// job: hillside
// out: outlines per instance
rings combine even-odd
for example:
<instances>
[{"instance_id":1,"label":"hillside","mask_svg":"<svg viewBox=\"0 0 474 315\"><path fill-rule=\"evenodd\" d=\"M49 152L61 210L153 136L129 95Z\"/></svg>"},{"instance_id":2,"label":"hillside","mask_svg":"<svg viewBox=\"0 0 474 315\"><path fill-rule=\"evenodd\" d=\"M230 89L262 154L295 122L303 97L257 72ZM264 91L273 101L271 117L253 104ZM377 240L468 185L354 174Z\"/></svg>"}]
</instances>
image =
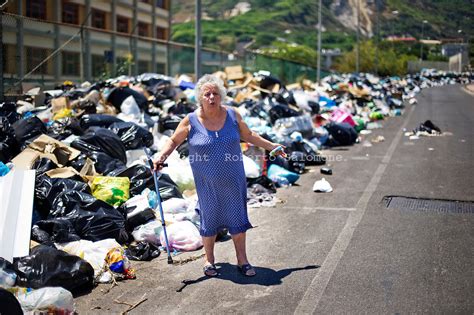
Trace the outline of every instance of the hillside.
<instances>
[{"instance_id":1,"label":"hillside","mask_svg":"<svg viewBox=\"0 0 474 315\"><path fill-rule=\"evenodd\" d=\"M317 0L248 0L244 3L231 0L202 0L203 16L203 46L231 50L235 49L238 43L249 43L252 49L274 46L276 42L302 45L312 49L316 49L317 33ZM421 37L423 20L429 21L424 26L424 38L436 39L457 38L461 37L465 40L474 35L472 24L474 13L474 3L470 0L439 0L435 1L417 0L360 0L360 11L361 35L365 38L370 38L377 34L376 3L378 3L380 36L384 38L390 35ZM357 17L357 0L323 0L322 20L323 32L322 42L323 48L339 48L345 51L352 49L356 36ZM179 42L194 43L194 0L172 0L173 26L172 39Z\"/></svg>"}]
</instances>

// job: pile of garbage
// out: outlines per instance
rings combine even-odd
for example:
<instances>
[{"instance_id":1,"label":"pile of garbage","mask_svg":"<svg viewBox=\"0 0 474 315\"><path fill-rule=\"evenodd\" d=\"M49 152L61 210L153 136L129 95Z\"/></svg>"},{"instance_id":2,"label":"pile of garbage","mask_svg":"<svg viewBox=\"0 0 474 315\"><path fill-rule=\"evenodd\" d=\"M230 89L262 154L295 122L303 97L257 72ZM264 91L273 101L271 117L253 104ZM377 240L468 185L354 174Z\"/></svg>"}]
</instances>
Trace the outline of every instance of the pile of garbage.
<instances>
[{"instance_id":1,"label":"pile of garbage","mask_svg":"<svg viewBox=\"0 0 474 315\"><path fill-rule=\"evenodd\" d=\"M143 148L158 152L183 118L196 109L193 80L185 75L174 78L158 74L146 73L136 77L122 76L93 84L86 82L79 86L67 81L53 90L42 91L38 88L28 91L20 101L0 104L0 186L4 192L0 209L2 227L11 226L4 234L0 263L0 294L14 294L24 311L52 309L66 313L74 312L72 295L92 288L95 284L135 278L132 260L150 260L159 256L164 243L162 225L156 213L157 199L152 173L146 163ZM295 184L308 165L325 165L326 159L319 150L337 146L349 146L360 141L360 136L382 126L380 122L389 117L402 115L406 107L416 104L416 94L425 88L447 84L466 84L474 81L471 73L454 74L426 71L416 75L382 78L369 74L344 74L325 77L319 85L308 80L287 85L267 71L250 74L237 65L215 74L223 79L228 90L226 105L236 107L250 128L269 140L286 145L288 158L270 157L268 152L248 144L242 144L248 188L248 206L254 208L275 206L277 188ZM159 176L159 187L170 246L175 252L196 250L202 246L199 230L199 214L195 211L197 198L190 166L188 145L185 141L167 160L168 165ZM314 191L329 192L333 189L326 180L315 183Z\"/></svg>"}]
</instances>

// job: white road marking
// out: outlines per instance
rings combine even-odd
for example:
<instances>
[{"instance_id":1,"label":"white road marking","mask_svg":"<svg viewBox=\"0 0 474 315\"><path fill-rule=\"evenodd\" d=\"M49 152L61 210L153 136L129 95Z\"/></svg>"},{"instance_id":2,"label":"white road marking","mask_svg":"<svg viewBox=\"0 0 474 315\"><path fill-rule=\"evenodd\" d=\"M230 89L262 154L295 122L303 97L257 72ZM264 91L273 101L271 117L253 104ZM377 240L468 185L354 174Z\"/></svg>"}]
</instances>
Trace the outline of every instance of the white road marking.
<instances>
[{"instance_id":1,"label":"white road marking","mask_svg":"<svg viewBox=\"0 0 474 315\"><path fill-rule=\"evenodd\" d=\"M356 210L350 213L345 225L334 244L305 293L295 310L294 314L310 314L314 313L318 306L326 288L338 264L349 244L352 238L354 232L365 213L369 201L376 189L389 162L403 134L403 130L409 122L415 107L412 107L404 123L392 141L388 150L363 193L356 206Z\"/></svg>"},{"instance_id":2,"label":"white road marking","mask_svg":"<svg viewBox=\"0 0 474 315\"><path fill-rule=\"evenodd\" d=\"M346 207L308 207L302 206L304 207L283 207L283 209L300 210L306 210L313 211L311 210L318 211L356 211L356 208Z\"/></svg>"}]
</instances>

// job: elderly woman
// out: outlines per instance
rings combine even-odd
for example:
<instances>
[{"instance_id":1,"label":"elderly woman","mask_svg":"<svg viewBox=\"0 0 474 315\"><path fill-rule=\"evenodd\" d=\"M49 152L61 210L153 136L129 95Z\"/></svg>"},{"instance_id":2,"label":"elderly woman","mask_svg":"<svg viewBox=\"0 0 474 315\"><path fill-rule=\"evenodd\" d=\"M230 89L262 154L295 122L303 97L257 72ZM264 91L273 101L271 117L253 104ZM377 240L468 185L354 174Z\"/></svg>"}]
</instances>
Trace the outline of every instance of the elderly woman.
<instances>
[{"instance_id":1,"label":"elderly woman","mask_svg":"<svg viewBox=\"0 0 474 315\"><path fill-rule=\"evenodd\" d=\"M232 108L224 106L221 102L225 98L226 92L221 80L211 75L204 75L197 83L195 90L197 102L200 106L196 111L186 116L180 123L174 133L164 146L154 162L155 168L159 169L171 152L187 138L189 145L190 162L194 177L198 198L198 210L200 214L200 233L202 237L205 253L204 275L211 277L219 275L215 266L214 245L218 231L223 228L228 229L234 243L237 259L238 269L244 276L253 276L257 273L249 263L246 252L246 231L252 226L248 219L247 208L246 180L239 141L245 141L270 151L280 145L264 139L249 129L238 112Z\"/></svg>"}]
</instances>

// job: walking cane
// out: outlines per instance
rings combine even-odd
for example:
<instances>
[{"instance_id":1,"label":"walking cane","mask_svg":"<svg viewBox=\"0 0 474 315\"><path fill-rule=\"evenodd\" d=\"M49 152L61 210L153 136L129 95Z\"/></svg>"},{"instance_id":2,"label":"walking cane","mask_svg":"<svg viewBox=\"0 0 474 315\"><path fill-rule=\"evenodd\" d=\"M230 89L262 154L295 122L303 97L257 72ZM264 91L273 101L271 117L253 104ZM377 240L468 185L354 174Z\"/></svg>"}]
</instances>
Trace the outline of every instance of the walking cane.
<instances>
[{"instance_id":1,"label":"walking cane","mask_svg":"<svg viewBox=\"0 0 474 315\"><path fill-rule=\"evenodd\" d=\"M168 257L168 264L172 264L173 262L170 252L170 250L166 229L166 225L163 212L161 198L159 190L159 186L158 177L157 175L158 171L154 170L154 165L152 160L150 148L144 147L144 149L150 168L153 175L156 193L156 199L157 207L158 207L161 219L164 235L166 246L167 253ZM167 164L163 164L163 166L167 166Z\"/></svg>"}]
</instances>

